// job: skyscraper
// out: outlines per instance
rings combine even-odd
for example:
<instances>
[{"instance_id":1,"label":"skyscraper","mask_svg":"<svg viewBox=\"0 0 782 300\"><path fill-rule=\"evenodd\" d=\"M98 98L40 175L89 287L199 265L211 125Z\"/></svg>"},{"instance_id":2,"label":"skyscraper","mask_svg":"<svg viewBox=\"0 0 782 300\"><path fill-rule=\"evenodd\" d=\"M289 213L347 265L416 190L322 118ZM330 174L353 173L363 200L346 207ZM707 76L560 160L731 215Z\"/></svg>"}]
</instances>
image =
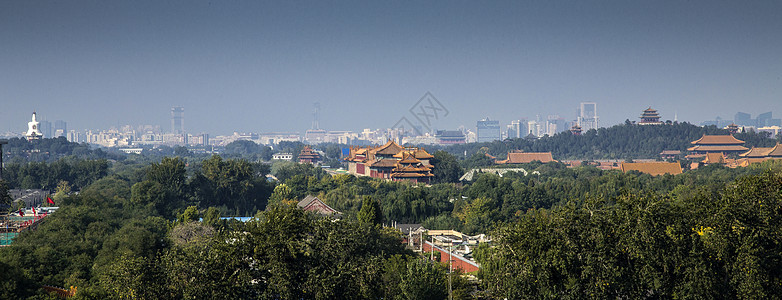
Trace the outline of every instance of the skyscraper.
<instances>
[{"instance_id":1,"label":"skyscraper","mask_svg":"<svg viewBox=\"0 0 782 300\"><path fill-rule=\"evenodd\" d=\"M50 138L54 137L52 133L52 124L48 121L44 120L40 120L42 121L39 121L39 129L41 132L43 137Z\"/></svg>"},{"instance_id":2,"label":"skyscraper","mask_svg":"<svg viewBox=\"0 0 782 300\"><path fill-rule=\"evenodd\" d=\"M488 117L484 119L477 121L477 142L489 142L501 139L501 131L499 121L495 120L490 120Z\"/></svg>"},{"instance_id":3,"label":"skyscraper","mask_svg":"<svg viewBox=\"0 0 782 300\"><path fill-rule=\"evenodd\" d=\"M171 108L171 123L172 133L177 134L184 134L184 107L175 106Z\"/></svg>"},{"instance_id":4,"label":"skyscraper","mask_svg":"<svg viewBox=\"0 0 782 300\"><path fill-rule=\"evenodd\" d=\"M67 128L67 124L65 121L61 120L56 120L54 124L54 128L53 137L55 137L66 136L68 132Z\"/></svg>"},{"instance_id":5,"label":"skyscraper","mask_svg":"<svg viewBox=\"0 0 782 300\"><path fill-rule=\"evenodd\" d=\"M591 129L595 129L599 128L599 118L597 114L597 104L594 102L581 102L579 109L578 118L577 120L583 131L587 131Z\"/></svg>"}]
</instances>

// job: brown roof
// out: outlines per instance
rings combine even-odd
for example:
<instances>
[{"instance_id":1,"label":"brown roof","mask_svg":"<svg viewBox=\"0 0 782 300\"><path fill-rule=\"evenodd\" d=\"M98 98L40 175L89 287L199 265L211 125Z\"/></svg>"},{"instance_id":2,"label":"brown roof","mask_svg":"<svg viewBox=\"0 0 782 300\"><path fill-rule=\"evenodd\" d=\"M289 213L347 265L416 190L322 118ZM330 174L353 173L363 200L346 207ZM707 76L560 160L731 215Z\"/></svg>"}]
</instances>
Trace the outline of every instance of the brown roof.
<instances>
[{"instance_id":1,"label":"brown roof","mask_svg":"<svg viewBox=\"0 0 782 300\"><path fill-rule=\"evenodd\" d=\"M307 197L306 197L297 204L298 207L306 211L312 211L321 214L326 215L330 215L334 214L338 215L342 213L334 209L329 206L324 202L318 198L309 194Z\"/></svg>"},{"instance_id":2,"label":"brown roof","mask_svg":"<svg viewBox=\"0 0 782 300\"><path fill-rule=\"evenodd\" d=\"M366 166L373 168L388 167L395 167L397 164L398 160L394 159L380 159L382 160L373 161L366 164Z\"/></svg>"},{"instance_id":3,"label":"brown roof","mask_svg":"<svg viewBox=\"0 0 782 300\"><path fill-rule=\"evenodd\" d=\"M421 161L415 158L415 156L411 153L405 153L403 158L398 162L401 164L419 164L422 162Z\"/></svg>"},{"instance_id":4,"label":"brown roof","mask_svg":"<svg viewBox=\"0 0 782 300\"><path fill-rule=\"evenodd\" d=\"M701 138L695 141L691 142L691 144L700 145L741 145L745 143L745 142L737 139L731 135L706 135L704 134Z\"/></svg>"},{"instance_id":5,"label":"brown roof","mask_svg":"<svg viewBox=\"0 0 782 300\"><path fill-rule=\"evenodd\" d=\"M779 143L770 151L769 150L768 156L773 157L782 157L782 145L781 147Z\"/></svg>"},{"instance_id":6,"label":"brown roof","mask_svg":"<svg viewBox=\"0 0 782 300\"><path fill-rule=\"evenodd\" d=\"M729 145L725 146L715 145L697 145L686 149L689 151L712 152L722 152L743 151L747 151L748 148L738 145Z\"/></svg>"},{"instance_id":7,"label":"brown roof","mask_svg":"<svg viewBox=\"0 0 782 300\"><path fill-rule=\"evenodd\" d=\"M375 149L374 150L375 154L386 155L394 155L404 150L404 148L395 143L393 140L389 140L386 144Z\"/></svg>"},{"instance_id":8,"label":"brown roof","mask_svg":"<svg viewBox=\"0 0 782 300\"><path fill-rule=\"evenodd\" d=\"M662 155L680 155L681 153L681 151L677 150L664 150L659 154Z\"/></svg>"},{"instance_id":9,"label":"brown roof","mask_svg":"<svg viewBox=\"0 0 782 300\"><path fill-rule=\"evenodd\" d=\"M748 151L738 155L741 157L755 158L764 157L768 156L769 152L775 147L753 147Z\"/></svg>"},{"instance_id":10,"label":"brown roof","mask_svg":"<svg viewBox=\"0 0 782 300\"><path fill-rule=\"evenodd\" d=\"M703 161L704 163L708 163L712 164L717 163L725 163L725 157L723 153L707 153L705 158Z\"/></svg>"},{"instance_id":11,"label":"brown roof","mask_svg":"<svg viewBox=\"0 0 782 300\"><path fill-rule=\"evenodd\" d=\"M621 163L620 169L625 173L633 170L649 174L655 176L665 174L672 174L674 175L683 173L680 164L677 162L667 163L669 162L649 162L647 163Z\"/></svg>"},{"instance_id":12,"label":"brown roof","mask_svg":"<svg viewBox=\"0 0 782 300\"><path fill-rule=\"evenodd\" d=\"M552 156L551 152L509 152L508 155L508 159L501 161L497 161L497 163L502 164L510 164L529 163L533 161L540 161L544 163L555 161Z\"/></svg>"},{"instance_id":13,"label":"brown roof","mask_svg":"<svg viewBox=\"0 0 782 300\"><path fill-rule=\"evenodd\" d=\"M414 149L406 149L394 155L394 157L401 158L403 158L405 152L406 153L412 153L416 159L430 159L435 157L423 149L417 148Z\"/></svg>"},{"instance_id":14,"label":"brown roof","mask_svg":"<svg viewBox=\"0 0 782 300\"><path fill-rule=\"evenodd\" d=\"M750 166L748 165L755 163L759 163L768 160L782 159L782 158L770 157L765 157L761 158L742 158L738 160L737 161L737 165L743 167Z\"/></svg>"}]
</instances>

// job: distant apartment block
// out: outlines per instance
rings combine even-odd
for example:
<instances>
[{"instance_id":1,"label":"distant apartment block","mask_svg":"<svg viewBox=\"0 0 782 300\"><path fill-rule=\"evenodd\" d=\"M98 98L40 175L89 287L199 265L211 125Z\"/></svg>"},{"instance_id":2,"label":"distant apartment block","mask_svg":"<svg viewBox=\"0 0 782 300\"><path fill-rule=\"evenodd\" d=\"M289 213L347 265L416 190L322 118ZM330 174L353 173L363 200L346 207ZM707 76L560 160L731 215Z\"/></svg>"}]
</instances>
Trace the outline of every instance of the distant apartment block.
<instances>
[{"instance_id":1,"label":"distant apartment block","mask_svg":"<svg viewBox=\"0 0 782 300\"><path fill-rule=\"evenodd\" d=\"M763 127L778 126L782 126L782 119L773 119L772 112L768 112L760 114L755 118L753 119L750 114L742 112L737 112L734 117L734 123L740 126L745 127Z\"/></svg>"},{"instance_id":2,"label":"distant apartment block","mask_svg":"<svg viewBox=\"0 0 782 300\"><path fill-rule=\"evenodd\" d=\"M184 107L176 106L171 108L171 129L172 127L171 133L176 134L184 134Z\"/></svg>"},{"instance_id":3,"label":"distant apartment block","mask_svg":"<svg viewBox=\"0 0 782 300\"><path fill-rule=\"evenodd\" d=\"M581 126L583 131L587 131L591 129L599 129L599 117L597 113L597 104L594 102L581 102L579 108L577 123Z\"/></svg>"},{"instance_id":4,"label":"distant apartment block","mask_svg":"<svg viewBox=\"0 0 782 300\"><path fill-rule=\"evenodd\" d=\"M498 140L501 140L501 132L500 128L499 121L495 120L490 120L487 116L487 118L477 121L477 142L490 142Z\"/></svg>"}]
</instances>

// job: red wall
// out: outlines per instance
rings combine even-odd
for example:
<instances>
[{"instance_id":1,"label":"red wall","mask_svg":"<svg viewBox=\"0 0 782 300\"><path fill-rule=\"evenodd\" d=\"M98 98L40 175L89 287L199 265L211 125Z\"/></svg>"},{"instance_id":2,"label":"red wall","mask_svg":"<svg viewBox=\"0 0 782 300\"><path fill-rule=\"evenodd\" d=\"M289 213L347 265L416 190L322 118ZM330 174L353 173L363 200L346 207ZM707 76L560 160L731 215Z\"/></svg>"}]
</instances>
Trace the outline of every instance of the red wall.
<instances>
[{"instance_id":1,"label":"red wall","mask_svg":"<svg viewBox=\"0 0 782 300\"><path fill-rule=\"evenodd\" d=\"M460 269L467 273L474 272L479 270L479 268L469 263L462 260L458 257L454 255L452 256L453 262L452 260L452 265L454 269ZM438 248L433 248L440 253L440 262L447 264L448 263L449 255L448 251L443 250ZM431 252L432 246L428 242L423 244L423 250L427 252Z\"/></svg>"},{"instance_id":2,"label":"red wall","mask_svg":"<svg viewBox=\"0 0 782 300\"><path fill-rule=\"evenodd\" d=\"M363 163L357 163L356 166L356 172L363 175L365 171L365 167Z\"/></svg>"}]
</instances>

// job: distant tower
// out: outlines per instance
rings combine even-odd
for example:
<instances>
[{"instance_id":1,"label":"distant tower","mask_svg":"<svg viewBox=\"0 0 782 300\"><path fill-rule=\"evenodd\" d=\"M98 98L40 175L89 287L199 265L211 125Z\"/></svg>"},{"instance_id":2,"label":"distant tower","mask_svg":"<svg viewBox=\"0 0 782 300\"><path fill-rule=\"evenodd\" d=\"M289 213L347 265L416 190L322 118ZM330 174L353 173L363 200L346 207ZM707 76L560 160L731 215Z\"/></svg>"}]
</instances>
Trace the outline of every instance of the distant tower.
<instances>
[{"instance_id":1,"label":"distant tower","mask_svg":"<svg viewBox=\"0 0 782 300\"><path fill-rule=\"evenodd\" d=\"M319 102L315 102L314 105L314 110L313 117L312 128L311 129L315 130L319 130L319 122L320 104Z\"/></svg>"},{"instance_id":2,"label":"distant tower","mask_svg":"<svg viewBox=\"0 0 782 300\"><path fill-rule=\"evenodd\" d=\"M726 127L730 134L734 134L738 133L739 129L738 125L734 124L736 123L732 123Z\"/></svg>"},{"instance_id":3,"label":"distant tower","mask_svg":"<svg viewBox=\"0 0 782 300\"><path fill-rule=\"evenodd\" d=\"M576 123L571 127L570 132L574 135L581 135L582 131L582 127L580 126Z\"/></svg>"},{"instance_id":4,"label":"distant tower","mask_svg":"<svg viewBox=\"0 0 782 300\"><path fill-rule=\"evenodd\" d=\"M42 138L42 134L39 129L39 123L36 119L36 112L32 112L32 118L31 122L28 122L28 130L26 134L27 140L35 140L40 139Z\"/></svg>"},{"instance_id":5,"label":"distant tower","mask_svg":"<svg viewBox=\"0 0 782 300\"><path fill-rule=\"evenodd\" d=\"M62 120L59 120L55 121L54 131L54 135L58 137L62 136L66 136L68 132L67 127L67 122L66 122Z\"/></svg>"},{"instance_id":6,"label":"distant tower","mask_svg":"<svg viewBox=\"0 0 782 300\"><path fill-rule=\"evenodd\" d=\"M319 125L320 103L315 101L314 106L314 111L313 115L312 128L305 131L305 139L308 143L315 144L320 143L325 141L327 133L326 130L320 129Z\"/></svg>"},{"instance_id":7,"label":"distant tower","mask_svg":"<svg viewBox=\"0 0 782 300\"><path fill-rule=\"evenodd\" d=\"M599 118L597 114L596 102L581 102L580 104L578 117L576 122L582 126L583 131L586 131L599 128Z\"/></svg>"},{"instance_id":8,"label":"distant tower","mask_svg":"<svg viewBox=\"0 0 782 300\"><path fill-rule=\"evenodd\" d=\"M172 133L177 134L184 134L184 108L179 106L175 106L171 108L171 123Z\"/></svg>"},{"instance_id":9,"label":"distant tower","mask_svg":"<svg viewBox=\"0 0 782 300\"><path fill-rule=\"evenodd\" d=\"M660 121L660 116L657 112L657 110L655 110L650 107L643 111L641 116L639 118L642 120L636 124L643 125L660 125L664 124L664 123Z\"/></svg>"}]
</instances>

